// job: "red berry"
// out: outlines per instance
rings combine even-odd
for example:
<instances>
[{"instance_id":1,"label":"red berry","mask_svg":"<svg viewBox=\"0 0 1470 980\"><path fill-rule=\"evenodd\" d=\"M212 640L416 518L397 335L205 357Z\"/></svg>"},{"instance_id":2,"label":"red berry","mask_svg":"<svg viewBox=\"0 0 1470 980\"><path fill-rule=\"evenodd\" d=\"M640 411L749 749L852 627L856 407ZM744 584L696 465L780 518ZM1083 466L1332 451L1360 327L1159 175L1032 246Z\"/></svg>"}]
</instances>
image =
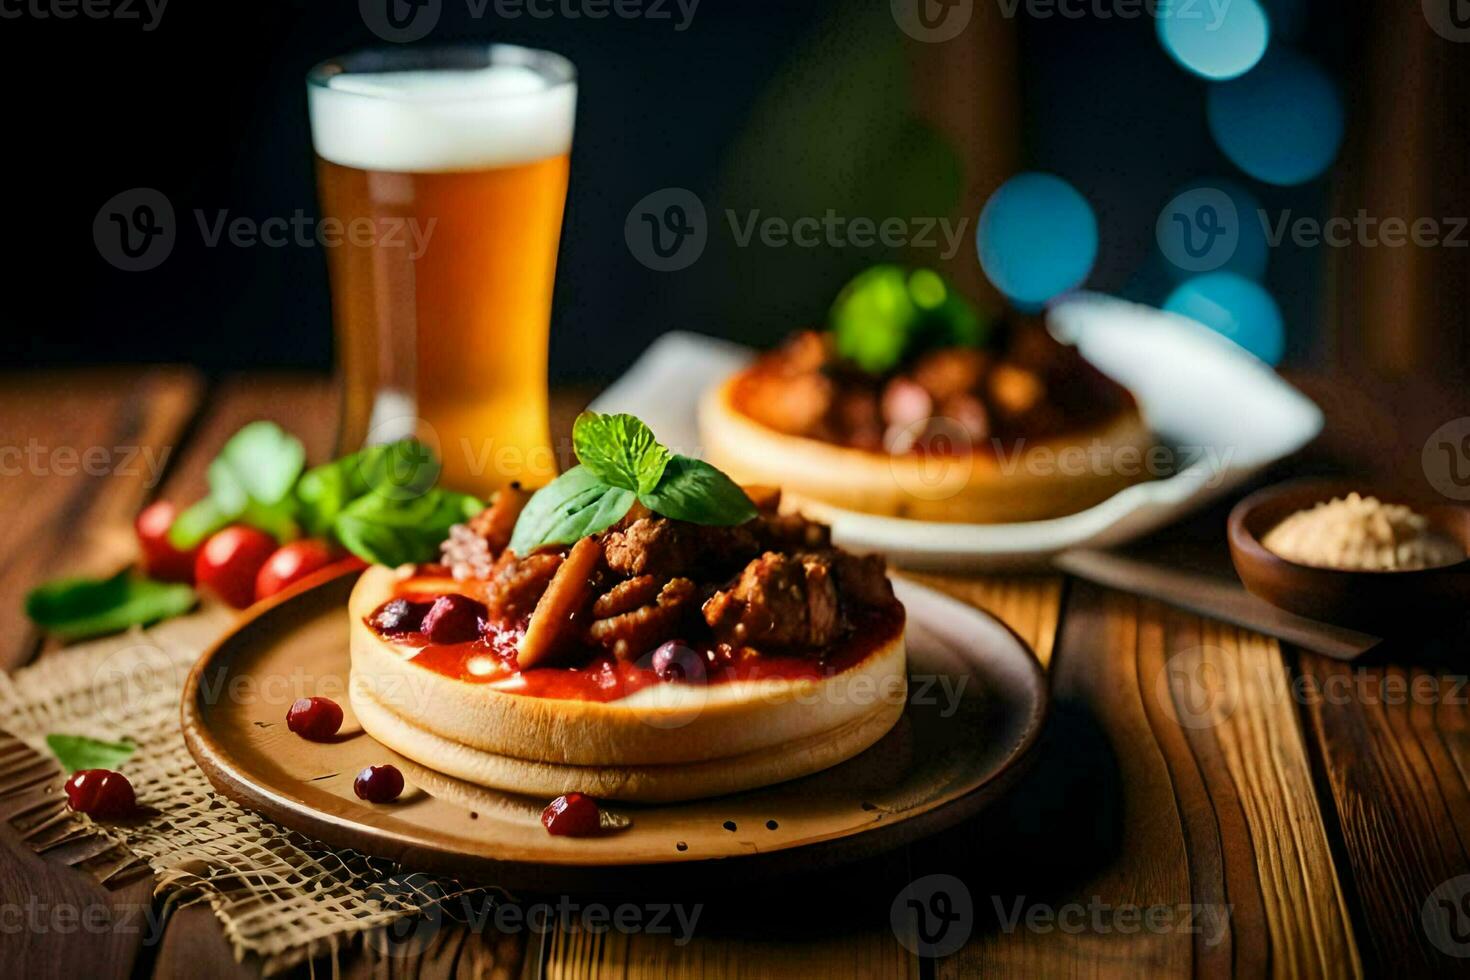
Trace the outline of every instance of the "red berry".
<instances>
[{"instance_id":1,"label":"red berry","mask_svg":"<svg viewBox=\"0 0 1470 980\"><path fill-rule=\"evenodd\" d=\"M276 540L261 530L235 524L212 535L200 549L196 563L196 579L200 588L211 592L235 608L242 609L250 605L254 598L256 578L262 566L277 549Z\"/></svg>"},{"instance_id":2,"label":"red berry","mask_svg":"<svg viewBox=\"0 0 1470 980\"><path fill-rule=\"evenodd\" d=\"M198 547L188 551L182 551L174 547L167 537L177 515L177 509L171 502L159 500L145 508L135 520L135 529L142 554L142 565L147 576L163 581L193 583Z\"/></svg>"},{"instance_id":3,"label":"red berry","mask_svg":"<svg viewBox=\"0 0 1470 980\"><path fill-rule=\"evenodd\" d=\"M437 598L423 619L421 631L432 643L443 644L470 642L480 637L482 629L481 624L488 615L486 605L459 594L445 594Z\"/></svg>"},{"instance_id":4,"label":"red berry","mask_svg":"<svg viewBox=\"0 0 1470 980\"><path fill-rule=\"evenodd\" d=\"M381 634L393 636L417 632L421 631L423 620L432 604L424 602L412 602L403 598L396 598L382 605L370 618L369 624Z\"/></svg>"},{"instance_id":5,"label":"red berry","mask_svg":"<svg viewBox=\"0 0 1470 980\"><path fill-rule=\"evenodd\" d=\"M126 777L117 772L104 769L89 769L76 771L66 782L64 787L71 810L87 814L95 818L110 819L126 817L136 812L136 801L134 791Z\"/></svg>"},{"instance_id":6,"label":"red berry","mask_svg":"<svg viewBox=\"0 0 1470 980\"><path fill-rule=\"evenodd\" d=\"M336 557L327 543L320 540L308 539L289 543L275 550L260 568L255 579L254 588L254 599L258 601L278 593L331 564Z\"/></svg>"},{"instance_id":7,"label":"red berry","mask_svg":"<svg viewBox=\"0 0 1470 980\"><path fill-rule=\"evenodd\" d=\"M289 730L309 740L324 741L337 734L343 720L343 709L333 700L323 697L298 698L287 711L287 723Z\"/></svg>"},{"instance_id":8,"label":"red berry","mask_svg":"<svg viewBox=\"0 0 1470 980\"><path fill-rule=\"evenodd\" d=\"M576 791L554 799L542 812L541 821L551 835L586 836L597 833L600 828L600 812L596 801L591 797Z\"/></svg>"},{"instance_id":9,"label":"red berry","mask_svg":"<svg viewBox=\"0 0 1470 980\"><path fill-rule=\"evenodd\" d=\"M394 765L367 766L357 776L354 782L354 792L361 799L375 803L386 803L395 800L401 793L404 787L403 776Z\"/></svg>"}]
</instances>

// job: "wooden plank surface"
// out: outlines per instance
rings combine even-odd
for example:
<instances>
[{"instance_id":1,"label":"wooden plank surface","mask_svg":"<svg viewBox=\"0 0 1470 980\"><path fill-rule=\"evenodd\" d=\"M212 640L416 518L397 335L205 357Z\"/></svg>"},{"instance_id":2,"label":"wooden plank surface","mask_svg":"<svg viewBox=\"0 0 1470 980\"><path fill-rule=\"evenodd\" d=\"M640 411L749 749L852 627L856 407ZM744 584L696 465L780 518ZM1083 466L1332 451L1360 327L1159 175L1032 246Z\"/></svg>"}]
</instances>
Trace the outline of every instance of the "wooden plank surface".
<instances>
[{"instance_id":1,"label":"wooden plank surface","mask_svg":"<svg viewBox=\"0 0 1470 980\"><path fill-rule=\"evenodd\" d=\"M1016 792L976 820L920 846L811 880L705 898L695 939L677 945L670 936L560 929L547 936L444 923L422 951L346 952L314 969L358 976L965 976L980 971L1050 974L1356 975L1393 970L1452 973L1467 963L1425 926L1424 910L1470 908L1432 903L1470 871L1470 730L1462 668L1418 663L1434 651L1404 650L1405 663L1355 669L1303 653L1284 658L1274 642L1137 599L1059 578L920 576L921 580L1000 614L1051 666L1057 708L1037 765ZM208 390L186 372L153 370L27 377L0 388L0 448L149 446L170 451L161 492L185 502L203 490L203 469L227 436L251 418L270 417L302 436L314 461L331 454L336 400L323 378L279 376L228 380ZM43 577L66 571L106 571L131 553L128 526L139 505L160 491L147 472L90 476L59 473L55 455L0 482L0 501L12 519L0 525L0 579L9 603ZM160 943L121 928L98 935L33 928L6 945L7 965L27 975L250 975L256 964L237 965L207 907L173 911ZM80 872L25 852L0 826L0 906L104 907L157 921L147 880L109 892ZM968 943L953 955L927 964L902 947L889 922L889 906L904 885L933 872L963 881L974 909ZM1024 914L1075 908L1089 919L1098 908L1107 929L1028 926ZM1438 694L1395 704L1380 689L1428 677ZM0 665L20 663L38 650L35 636L0 641ZM1309 681L1326 688L1349 681L1347 697L1304 699L1293 687ZM587 391L557 400L558 431L565 429ZM1161 930L1130 922L1154 908L1171 916Z\"/></svg>"},{"instance_id":2,"label":"wooden plank surface","mask_svg":"<svg viewBox=\"0 0 1470 980\"><path fill-rule=\"evenodd\" d=\"M1327 784L1340 816L1344 847L1351 861L1368 957L1383 972L1398 967L1416 975L1464 975L1470 968L1470 774L1470 681L1461 663L1451 667L1395 664L1354 667L1304 652L1299 655L1303 700L1318 743Z\"/></svg>"}]
</instances>

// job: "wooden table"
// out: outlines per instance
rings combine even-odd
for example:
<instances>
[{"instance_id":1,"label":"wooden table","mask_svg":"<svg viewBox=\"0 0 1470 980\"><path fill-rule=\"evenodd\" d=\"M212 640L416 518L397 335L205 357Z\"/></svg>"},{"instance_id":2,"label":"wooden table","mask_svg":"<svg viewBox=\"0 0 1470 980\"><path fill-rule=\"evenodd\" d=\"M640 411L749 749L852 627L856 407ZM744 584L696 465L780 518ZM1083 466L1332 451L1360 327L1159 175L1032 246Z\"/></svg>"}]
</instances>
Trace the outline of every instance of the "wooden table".
<instances>
[{"instance_id":1,"label":"wooden table","mask_svg":"<svg viewBox=\"0 0 1470 980\"><path fill-rule=\"evenodd\" d=\"M705 905L692 941L679 946L666 935L558 929L548 934L445 927L422 955L408 960L350 951L339 962L346 974L540 976L963 976L977 973L1149 975L1447 973L1470 967L1470 922L1470 877L1470 836L1470 692L1458 644L1397 650L1392 661L1354 668L1146 600L1048 576L928 580L998 613L1031 641L1051 673L1056 711L1038 762L1017 792L975 821L901 852L816 878L687 898ZM131 557L130 517L154 495L187 501L202 492L204 467L225 438L248 419L272 418L301 435L314 460L329 454L336 402L325 378L271 376L210 382L178 369L139 369L13 376L0 389L0 592L12 627L0 644L0 667L18 667L49 649L20 616L21 596L35 582L60 573L109 572ZM159 936L148 935L149 881L107 891L81 871L30 854L5 825L0 831L0 943L7 973L14 976L184 977L255 972L255 964L236 965L211 912L199 905L170 913ZM1437 424L1468 412L1454 391L1433 399L1406 385L1361 397L1353 388L1317 382L1308 386L1335 422L1308 467L1383 465L1416 476L1419 447ZM958 877L974 911L961 950L940 960L923 960L901 945L890 923L890 906L907 883L933 873ZM18 927L17 908L103 906L118 927L95 933ZM1437 946L1423 924L1425 903L1453 914L1454 933ZM1217 549L1216 523L1193 535ZM580 401L576 393L562 393L563 415Z\"/></svg>"}]
</instances>

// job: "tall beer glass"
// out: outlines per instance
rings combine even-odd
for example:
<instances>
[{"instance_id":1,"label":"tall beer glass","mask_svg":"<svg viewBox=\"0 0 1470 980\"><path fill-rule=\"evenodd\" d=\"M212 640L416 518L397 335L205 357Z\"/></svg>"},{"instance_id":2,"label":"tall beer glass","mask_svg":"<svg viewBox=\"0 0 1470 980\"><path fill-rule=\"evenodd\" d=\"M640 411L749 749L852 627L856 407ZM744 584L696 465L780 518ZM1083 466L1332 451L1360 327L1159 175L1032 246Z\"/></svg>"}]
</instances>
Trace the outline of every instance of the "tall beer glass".
<instances>
[{"instance_id":1,"label":"tall beer glass","mask_svg":"<svg viewBox=\"0 0 1470 980\"><path fill-rule=\"evenodd\" d=\"M439 451L446 485L483 494L514 479L535 487L556 475L547 417L546 365L552 290L566 191L576 95L575 71L569 61L554 54L505 45L367 51L320 64L308 76L308 97L343 391L342 450L416 434Z\"/></svg>"}]
</instances>

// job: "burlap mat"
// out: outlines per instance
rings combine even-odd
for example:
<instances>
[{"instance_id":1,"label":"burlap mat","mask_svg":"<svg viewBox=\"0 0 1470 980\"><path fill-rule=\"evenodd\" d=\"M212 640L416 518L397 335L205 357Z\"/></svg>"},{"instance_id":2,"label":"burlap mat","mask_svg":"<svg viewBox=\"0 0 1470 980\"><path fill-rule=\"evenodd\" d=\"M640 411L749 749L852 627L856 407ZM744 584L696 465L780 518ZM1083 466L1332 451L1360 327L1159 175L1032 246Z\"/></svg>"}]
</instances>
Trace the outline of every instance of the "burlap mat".
<instances>
[{"instance_id":1,"label":"burlap mat","mask_svg":"<svg viewBox=\"0 0 1470 980\"><path fill-rule=\"evenodd\" d=\"M215 609L142 630L52 653L11 675L0 674L0 796L13 826L36 851L57 853L106 882L143 872L140 860L154 871L156 897L171 902L208 901L239 959L254 955L268 973L341 949L364 935L379 937L387 926L471 891L453 882L413 873L387 862L316 844L216 794L187 751L180 731L179 706L183 683L196 657L228 627L229 615ZM65 808L61 769L43 742L49 733L79 734L109 740L133 739L139 749L123 767L148 815L134 822L100 825Z\"/></svg>"}]
</instances>

